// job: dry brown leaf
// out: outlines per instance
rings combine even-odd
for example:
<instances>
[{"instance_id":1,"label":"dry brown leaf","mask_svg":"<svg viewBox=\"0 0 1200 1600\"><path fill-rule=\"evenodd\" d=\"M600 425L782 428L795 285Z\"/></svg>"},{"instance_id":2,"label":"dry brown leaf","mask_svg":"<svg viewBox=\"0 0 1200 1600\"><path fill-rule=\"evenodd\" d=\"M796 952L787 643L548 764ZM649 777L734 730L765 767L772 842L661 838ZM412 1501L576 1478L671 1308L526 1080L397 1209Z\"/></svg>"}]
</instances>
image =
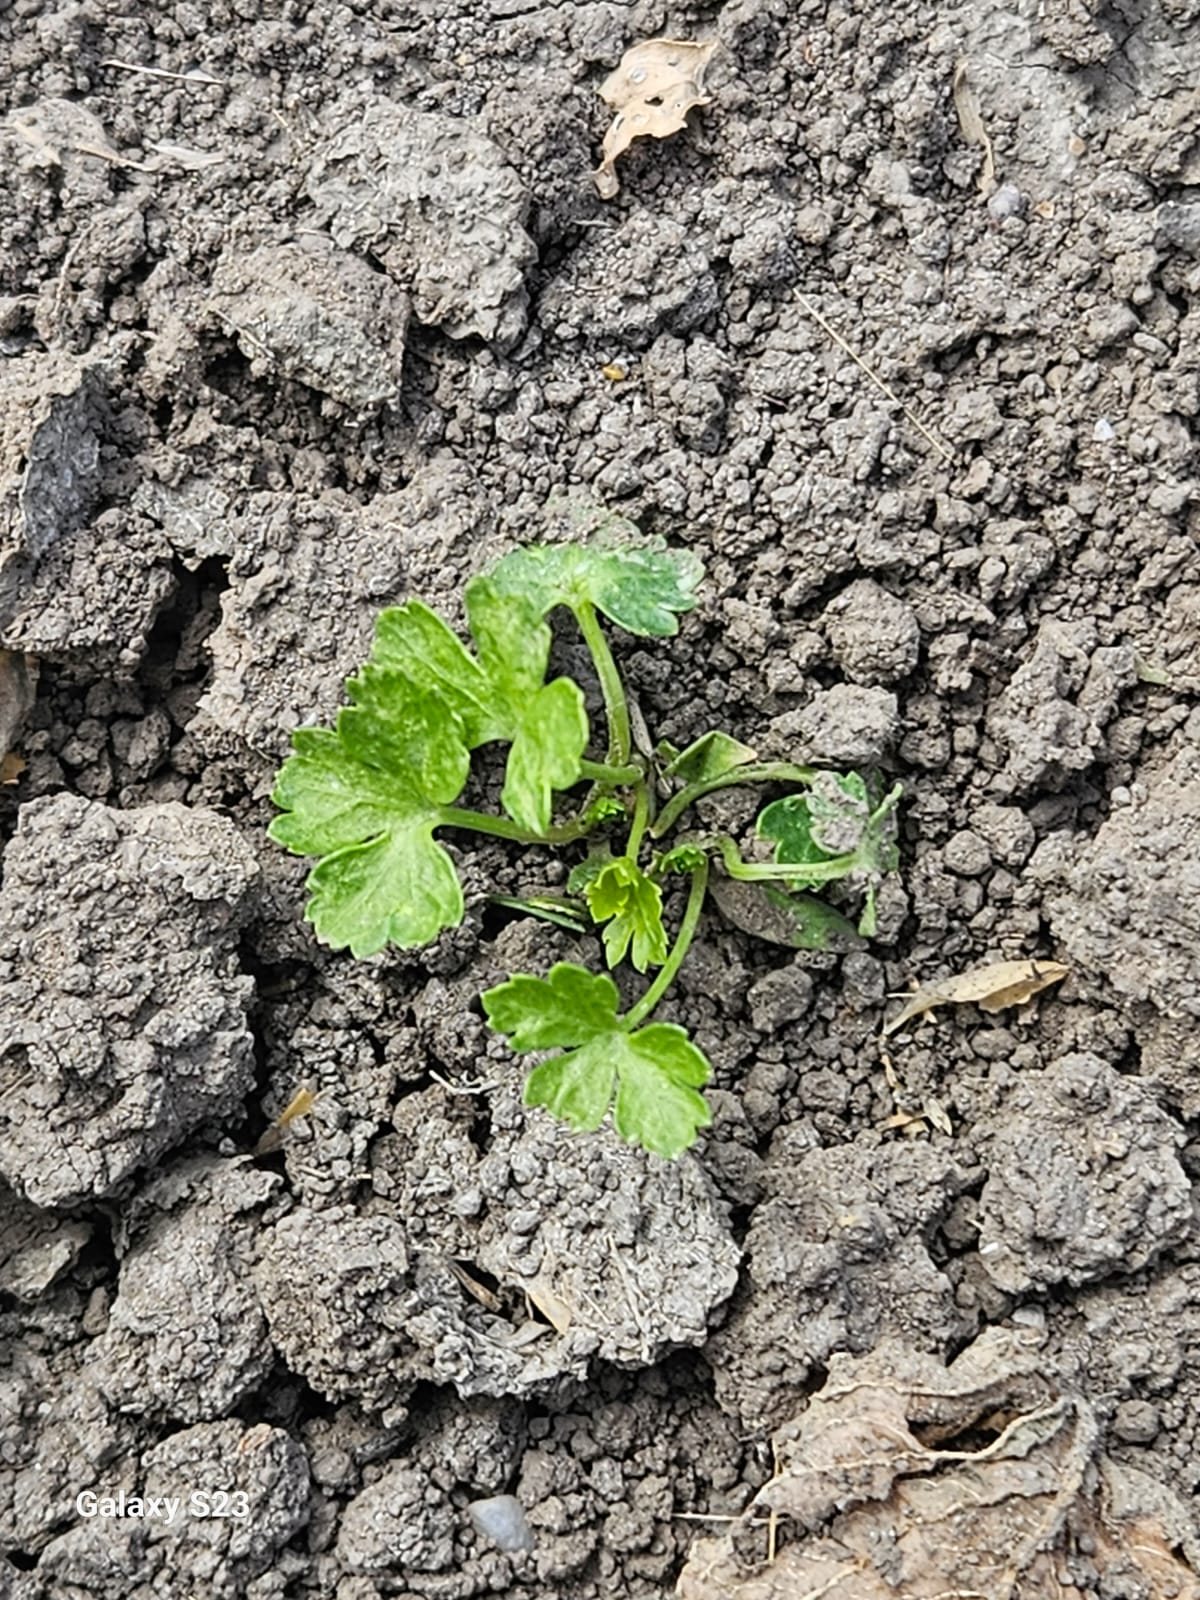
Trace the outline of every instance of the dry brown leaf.
<instances>
[{"instance_id":1,"label":"dry brown leaf","mask_svg":"<svg viewBox=\"0 0 1200 1600\"><path fill-rule=\"evenodd\" d=\"M560 1335L568 1332L573 1320L573 1309L562 1297L558 1295L544 1279L539 1277L525 1286L525 1293L530 1301Z\"/></svg>"},{"instance_id":2,"label":"dry brown leaf","mask_svg":"<svg viewBox=\"0 0 1200 1600\"><path fill-rule=\"evenodd\" d=\"M969 82L969 64L964 57L957 62L954 73L952 90L955 107L963 136L967 143L983 149L984 159L978 181L980 193L985 200L996 188L994 157L992 143L984 125L977 98Z\"/></svg>"},{"instance_id":3,"label":"dry brown leaf","mask_svg":"<svg viewBox=\"0 0 1200 1600\"><path fill-rule=\"evenodd\" d=\"M885 1130L898 1129L911 1136L917 1136L930 1127L948 1136L953 1136L953 1127L950 1117L939 1101L930 1096L925 1102L921 1110L917 1112L897 1111L884 1120L879 1126Z\"/></svg>"},{"instance_id":4,"label":"dry brown leaf","mask_svg":"<svg viewBox=\"0 0 1200 1600\"><path fill-rule=\"evenodd\" d=\"M949 1114L939 1100L931 1096L926 1099L924 1107L924 1115L932 1127L938 1131L948 1136L953 1136L953 1125Z\"/></svg>"},{"instance_id":5,"label":"dry brown leaf","mask_svg":"<svg viewBox=\"0 0 1200 1600\"><path fill-rule=\"evenodd\" d=\"M447 1263L451 1271L462 1287L485 1308L494 1313L501 1314L504 1309L501 1300L491 1289L459 1262L448 1258Z\"/></svg>"},{"instance_id":6,"label":"dry brown leaf","mask_svg":"<svg viewBox=\"0 0 1200 1600\"><path fill-rule=\"evenodd\" d=\"M881 1036L886 1037L912 1018L943 1005L973 1003L989 1013L1024 1004L1037 993L1065 977L1070 969L1055 961L1023 960L991 964L923 986L910 998L900 1012L885 1025Z\"/></svg>"},{"instance_id":7,"label":"dry brown leaf","mask_svg":"<svg viewBox=\"0 0 1200 1600\"><path fill-rule=\"evenodd\" d=\"M310 1114L320 1097L321 1091L314 1092L306 1086L301 1086L287 1106L267 1129L257 1143L254 1150L256 1156L267 1154L279 1148L290 1126L297 1120Z\"/></svg>"},{"instance_id":8,"label":"dry brown leaf","mask_svg":"<svg viewBox=\"0 0 1200 1600\"><path fill-rule=\"evenodd\" d=\"M616 113L603 142L603 160L593 176L602 199L612 199L620 188L615 162L634 140L643 137L664 138L682 129L692 108L709 103L703 91L703 79L717 44L654 38L631 47L600 88L599 94Z\"/></svg>"},{"instance_id":9,"label":"dry brown leaf","mask_svg":"<svg viewBox=\"0 0 1200 1600\"><path fill-rule=\"evenodd\" d=\"M177 164L187 171L199 171L223 163L228 157L218 152L204 151L180 144L164 142L154 142L149 147L167 164Z\"/></svg>"},{"instance_id":10,"label":"dry brown leaf","mask_svg":"<svg viewBox=\"0 0 1200 1600\"><path fill-rule=\"evenodd\" d=\"M862 1360L835 1355L827 1384L801 1416L773 1437L778 1473L757 1492L738 1527L694 1546L676 1591L681 1600L998 1600L1039 1600L1062 1593L1057 1581L1072 1550L1086 1548L1112 1591L1157 1600L1200 1600L1195 1564L1195 1538L1183 1503L1144 1475L1121 1468L1099 1454L1100 1426L1086 1399L1057 1392L1039 1366L1037 1346L992 1329L949 1366L890 1340ZM775 1519L783 1548L752 1565L745 1560L746 1535L765 1514Z\"/></svg>"}]
</instances>

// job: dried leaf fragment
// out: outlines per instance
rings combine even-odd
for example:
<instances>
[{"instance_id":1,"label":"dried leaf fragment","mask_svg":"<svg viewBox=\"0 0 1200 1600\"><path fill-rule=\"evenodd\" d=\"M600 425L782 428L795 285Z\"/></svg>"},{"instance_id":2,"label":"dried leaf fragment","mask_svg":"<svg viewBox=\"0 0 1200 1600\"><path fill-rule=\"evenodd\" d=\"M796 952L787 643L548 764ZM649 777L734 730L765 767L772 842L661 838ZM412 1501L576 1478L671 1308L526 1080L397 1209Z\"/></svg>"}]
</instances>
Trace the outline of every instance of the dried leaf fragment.
<instances>
[{"instance_id":1,"label":"dried leaf fragment","mask_svg":"<svg viewBox=\"0 0 1200 1600\"><path fill-rule=\"evenodd\" d=\"M310 1114L320 1097L320 1091L315 1092L303 1084L285 1108L264 1133L256 1145L253 1153L258 1156L270 1153L280 1147L288 1130L295 1121Z\"/></svg>"},{"instance_id":2,"label":"dried leaf fragment","mask_svg":"<svg viewBox=\"0 0 1200 1600\"><path fill-rule=\"evenodd\" d=\"M924 1132L927 1126L949 1136L953 1136L953 1125L947 1111L935 1097L928 1097L920 1111L914 1112L899 1110L884 1120L880 1125L884 1130L899 1129L909 1136L915 1136Z\"/></svg>"},{"instance_id":3,"label":"dried leaf fragment","mask_svg":"<svg viewBox=\"0 0 1200 1600\"><path fill-rule=\"evenodd\" d=\"M448 1258L446 1264L460 1284L476 1301L495 1314L501 1314L504 1306L496 1293L461 1262Z\"/></svg>"},{"instance_id":4,"label":"dried leaf fragment","mask_svg":"<svg viewBox=\"0 0 1200 1600\"><path fill-rule=\"evenodd\" d=\"M969 62L961 57L955 67L952 89L954 103L962 134L968 144L983 149L984 158L978 181L980 194L986 200L996 188L993 146L984 124L976 95L969 82Z\"/></svg>"},{"instance_id":5,"label":"dried leaf fragment","mask_svg":"<svg viewBox=\"0 0 1200 1600\"><path fill-rule=\"evenodd\" d=\"M525 1285L525 1292L529 1300L560 1335L565 1334L570 1328L573 1321L573 1310L570 1304L555 1291L542 1276Z\"/></svg>"},{"instance_id":6,"label":"dried leaf fragment","mask_svg":"<svg viewBox=\"0 0 1200 1600\"><path fill-rule=\"evenodd\" d=\"M885 1038L912 1018L943 1005L973 1003L989 1013L1024 1004L1037 993L1064 978L1070 969L1055 961L1022 960L989 964L920 988L881 1032Z\"/></svg>"},{"instance_id":7,"label":"dried leaf fragment","mask_svg":"<svg viewBox=\"0 0 1200 1600\"><path fill-rule=\"evenodd\" d=\"M828 1380L804 1413L772 1436L777 1472L750 1501L739 1528L695 1544L675 1593L684 1600L908 1600L1040 1600L1084 1592L1063 1581L1075 1549L1087 1549L1111 1592L1154 1600L1198 1600L1194 1542L1186 1505L1144 1473L1129 1471L1101 1455L1099 1419L1084 1397L1059 1391L1035 1345L991 1329L946 1369L936 1359L887 1340L864 1359L833 1355ZM766 1562L747 1563L745 1533L766 1511L789 1536L781 1549L768 1543Z\"/></svg>"},{"instance_id":8,"label":"dried leaf fragment","mask_svg":"<svg viewBox=\"0 0 1200 1600\"><path fill-rule=\"evenodd\" d=\"M602 199L612 199L620 190L614 162L639 137L664 138L684 128L690 110L708 103L702 83L718 41L700 43L659 38L639 43L626 52L620 63L599 88L600 97L617 112L603 142L601 164L593 176Z\"/></svg>"}]
</instances>

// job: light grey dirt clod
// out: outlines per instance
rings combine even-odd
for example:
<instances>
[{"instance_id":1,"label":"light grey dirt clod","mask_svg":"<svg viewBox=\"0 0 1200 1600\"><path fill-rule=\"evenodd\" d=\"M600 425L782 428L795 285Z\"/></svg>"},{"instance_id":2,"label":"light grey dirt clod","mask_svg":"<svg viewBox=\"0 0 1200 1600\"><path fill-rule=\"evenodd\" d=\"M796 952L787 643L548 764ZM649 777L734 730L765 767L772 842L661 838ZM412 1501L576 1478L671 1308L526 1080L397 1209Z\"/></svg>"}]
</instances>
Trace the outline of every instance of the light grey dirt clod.
<instances>
[{"instance_id":1,"label":"light grey dirt clod","mask_svg":"<svg viewBox=\"0 0 1200 1600\"><path fill-rule=\"evenodd\" d=\"M376 255L394 283L409 294L419 321L441 327L453 338L479 337L511 346L523 331L526 313L524 274L536 252L524 227L530 199L499 147L461 118L420 111L379 96L350 93L329 106L307 178L307 189L337 244Z\"/></svg>"},{"instance_id":2,"label":"light grey dirt clod","mask_svg":"<svg viewBox=\"0 0 1200 1600\"><path fill-rule=\"evenodd\" d=\"M5 857L0 922L0 1174L38 1205L63 1205L108 1194L206 1120L226 1117L239 1108L253 1076L252 1042L245 1018L254 985L240 970L236 944L257 866L233 825L213 813L172 803L124 813L66 794L27 805Z\"/></svg>"}]
</instances>

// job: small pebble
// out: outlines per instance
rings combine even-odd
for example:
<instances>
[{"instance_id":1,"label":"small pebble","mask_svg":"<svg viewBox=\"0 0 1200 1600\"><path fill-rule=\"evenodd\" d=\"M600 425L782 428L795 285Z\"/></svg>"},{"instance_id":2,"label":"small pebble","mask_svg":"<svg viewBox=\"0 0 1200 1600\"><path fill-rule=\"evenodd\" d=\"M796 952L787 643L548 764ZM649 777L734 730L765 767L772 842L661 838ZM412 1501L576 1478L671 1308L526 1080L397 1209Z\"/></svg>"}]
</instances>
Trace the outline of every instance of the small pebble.
<instances>
[{"instance_id":1,"label":"small pebble","mask_svg":"<svg viewBox=\"0 0 1200 1600\"><path fill-rule=\"evenodd\" d=\"M1002 221L1022 213L1026 206L1025 198L1015 185L1007 183L999 185L987 200L987 208L990 215L995 221Z\"/></svg>"},{"instance_id":2,"label":"small pebble","mask_svg":"<svg viewBox=\"0 0 1200 1600\"><path fill-rule=\"evenodd\" d=\"M521 1503L514 1495L500 1495L471 1502L466 1509L476 1530L499 1549L508 1552L531 1551L534 1546L534 1539Z\"/></svg>"}]
</instances>

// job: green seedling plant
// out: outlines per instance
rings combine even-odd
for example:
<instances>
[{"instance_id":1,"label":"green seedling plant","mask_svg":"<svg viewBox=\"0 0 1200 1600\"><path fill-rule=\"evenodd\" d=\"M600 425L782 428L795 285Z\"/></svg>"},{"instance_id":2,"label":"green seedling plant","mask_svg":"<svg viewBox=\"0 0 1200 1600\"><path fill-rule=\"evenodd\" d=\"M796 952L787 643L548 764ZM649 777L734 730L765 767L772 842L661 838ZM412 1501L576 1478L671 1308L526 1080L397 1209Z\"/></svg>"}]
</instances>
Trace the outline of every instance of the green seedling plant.
<instances>
[{"instance_id":1,"label":"green seedling plant","mask_svg":"<svg viewBox=\"0 0 1200 1600\"><path fill-rule=\"evenodd\" d=\"M642 539L632 525L611 517L588 542L522 546L470 581L463 592L471 649L437 613L415 598L380 613L369 660L347 684L348 700L332 728L300 728L277 780L271 837L292 853L319 858L309 876L307 915L322 942L360 957L426 945L464 918L464 897L454 863L438 835L474 832L527 845L589 848L568 879L567 894L495 899L569 928L599 927L607 965L655 974L636 1002L623 1012L615 981L571 962L557 962L544 977L516 974L481 996L485 1016L516 1053L547 1053L527 1077L523 1097L581 1131L595 1131L610 1112L620 1137L667 1159L680 1155L712 1120L703 1092L712 1067L682 1026L650 1019L678 975L700 921L712 871L761 889L788 916L792 944L819 949L833 937L873 934L875 886L896 865L895 814L899 785L881 797L862 775L758 759L755 752L720 729L707 732L685 749L635 747L629 699L601 619L639 638L668 638L694 604L704 569L694 554ZM747 860L730 835L678 831L694 802L720 789L746 784L788 786L757 815L756 834L771 850L770 859ZM551 644L550 614L569 611L591 655L603 702L608 741L602 759L594 754L583 688L568 676L546 681ZM461 806L476 750L507 747L498 814ZM858 930L810 892L847 879L864 895ZM686 884L685 904L672 938L664 914L664 888L675 878Z\"/></svg>"}]
</instances>

